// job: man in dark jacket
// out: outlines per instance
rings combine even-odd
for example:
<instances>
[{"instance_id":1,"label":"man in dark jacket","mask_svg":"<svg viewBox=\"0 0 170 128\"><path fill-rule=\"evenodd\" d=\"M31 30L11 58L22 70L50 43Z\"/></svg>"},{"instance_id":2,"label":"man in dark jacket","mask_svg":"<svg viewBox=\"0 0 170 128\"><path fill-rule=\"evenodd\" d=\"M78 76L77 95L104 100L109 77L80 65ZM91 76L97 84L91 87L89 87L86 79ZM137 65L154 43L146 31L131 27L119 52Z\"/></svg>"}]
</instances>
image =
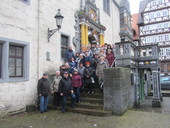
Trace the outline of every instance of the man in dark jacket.
<instances>
[{"instance_id":1,"label":"man in dark jacket","mask_svg":"<svg viewBox=\"0 0 170 128\"><path fill-rule=\"evenodd\" d=\"M39 78L38 85L38 95L40 98L40 112L43 113L45 111L49 111L47 110L48 102L48 97L50 93L50 83L48 79L48 75L45 73L44 73L42 78L40 80Z\"/></svg>"},{"instance_id":2,"label":"man in dark jacket","mask_svg":"<svg viewBox=\"0 0 170 128\"><path fill-rule=\"evenodd\" d=\"M74 53L71 46L70 48L69 46L69 48L66 53L65 57L65 61L68 62L69 62L71 58L75 58Z\"/></svg>"},{"instance_id":3,"label":"man in dark jacket","mask_svg":"<svg viewBox=\"0 0 170 128\"><path fill-rule=\"evenodd\" d=\"M64 72L64 75L59 84L59 90L60 94L63 98L62 107L62 111L64 114L65 111L66 103L66 99L69 95L71 98L71 107L74 108L75 106L75 101L76 97L73 92L73 87L71 85L71 81L68 75L68 72Z\"/></svg>"}]
</instances>

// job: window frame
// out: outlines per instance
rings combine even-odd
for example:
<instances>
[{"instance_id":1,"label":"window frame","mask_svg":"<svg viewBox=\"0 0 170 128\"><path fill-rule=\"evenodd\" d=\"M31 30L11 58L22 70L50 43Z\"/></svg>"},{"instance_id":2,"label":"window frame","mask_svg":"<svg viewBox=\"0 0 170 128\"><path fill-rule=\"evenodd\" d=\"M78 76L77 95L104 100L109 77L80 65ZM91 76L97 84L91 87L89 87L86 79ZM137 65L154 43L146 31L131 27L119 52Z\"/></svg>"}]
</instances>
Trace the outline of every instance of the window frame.
<instances>
[{"instance_id":1,"label":"window frame","mask_svg":"<svg viewBox=\"0 0 170 128\"><path fill-rule=\"evenodd\" d=\"M65 48L66 50L67 52L67 50L70 46L70 35L63 33L61 33L60 47L60 57L62 61L63 59L64 61L65 57L66 56L62 57L62 49ZM63 45L62 44L62 36L67 38L67 47Z\"/></svg>"},{"instance_id":2,"label":"window frame","mask_svg":"<svg viewBox=\"0 0 170 128\"><path fill-rule=\"evenodd\" d=\"M15 82L28 81L29 79L29 63L30 59L29 61L30 50L30 46L29 42L22 41L6 38L4 38L0 37L0 42L3 42L3 47L2 45L3 49L2 54L3 54L2 59L2 64L1 68L3 69L2 73L2 77L0 79L0 83L7 82ZM23 48L23 77L10 77L9 74L9 46L11 45L22 46Z\"/></svg>"},{"instance_id":3,"label":"window frame","mask_svg":"<svg viewBox=\"0 0 170 128\"><path fill-rule=\"evenodd\" d=\"M24 57L23 59L24 54L23 50L24 52L24 47L20 46L14 45L9 45L9 51L10 53L10 47L12 47L10 46L15 47L15 55L11 55L9 54L9 59L12 58L15 60L14 63L14 76L11 76L9 75L10 78L19 77L23 77L23 61ZM22 64L21 69L21 76L18 75L17 77L17 59L21 59ZM17 56L17 48L22 48L22 56ZM10 65L9 63L8 68L10 68ZM10 60L9 62L10 63Z\"/></svg>"},{"instance_id":4,"label":"window frame","mask_svg":"<svg viewBox=\"0 0 170 128\"><path fill-rule=\"evenodd\" d=\"M110 6L111 6L110 2L111 4L110 0L103 0L103 11L109 15L110 17L110 10L111 12L110 8L111 10Z\"/></svg>"},{"instance_id":5,"label":"window frame","mask_svg":"<svg viewBox=\"0 0 170 128\"><path fill-rule=\"evenodd\" d=\"M0 53L1 51L0 56L0 78L2 78L2 58L3 54L2 56L3 52L3 43L0 43Z\"/></svg>"},{"instance_id":6,"label":"window frame","mask_svg":"<svg viewBox=\"0 0 170 128\"><path fill-rule=\"evenodd\" d=\"M31 0L19 0L22 2L28 5L30 5Z\"/></svg>"}]
</instances>

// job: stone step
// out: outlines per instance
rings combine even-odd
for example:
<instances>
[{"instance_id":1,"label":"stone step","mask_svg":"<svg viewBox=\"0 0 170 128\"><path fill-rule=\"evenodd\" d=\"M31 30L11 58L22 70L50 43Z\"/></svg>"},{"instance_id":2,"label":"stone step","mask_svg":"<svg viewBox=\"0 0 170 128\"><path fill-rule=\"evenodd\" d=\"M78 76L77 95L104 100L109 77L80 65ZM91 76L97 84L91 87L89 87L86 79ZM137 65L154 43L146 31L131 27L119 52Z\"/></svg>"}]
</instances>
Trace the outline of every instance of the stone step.
<instances>
[{"instance_id":1,"label":"stone step","mask_svg":"<svg viewBox=\"0 0 170 128\"><path fill-rule=\"evenodd\" d=\"M87 115L98 116L111 116L112 115L112 111L107 111L99 109L94 109L80 108L76 107L78 108L67 108L67 111L72 112L83 114Z\"/></svg>"},{"instance_id":2,"label":"stone step","mask_svg":"<svg viewBox=\"0 0 170 128\"><path fill-rule=\"evenodd\" d=\"M164 97L170 97L170 93L163 92L162 95ZM153 93L152 92L147 95L152 96L153 96Z\"/></svg>"},{"instance_id":3,"label":"stone step","mask_svg":"<svg viewBox=\"0 0 170 128\"><path fill-rule=\"evenodd\" d=\"M99 93L90 94L86 93L81 93L81 97L82 97L86 98L84 97L89 98L94 98L103 99L103 94Z\"/></svg>"},{"instance_id":4,"label":"stone step","mask_svg":"<svg viewBox=\"0 0 170 128\"><path fill-rule=\"evenodd\" d=\"M92 104L102 104L103 106L103 99L99 98L91 98L81 97L81 102L84 102ZM68 96L67 101L70 102L71 98L69 97Z\"/></svg>"},{"instance_id":5,"label":"stone step","mask_svg":"<svg viewBox=\"0 0 170 128\"><path fill-rule=\"evenodd\" d=\"M103 99L91 98L81 98L81 102L85 102L93 104L102 104L103 106Z\"/></svg>"},{"instance_id":6,"label":"stone step","mask_svg":"<svg viewBox=\"0 0 170 128\"><path fill-rule=\"evenodd\" d=\"M79 108L83 108L92 109L98 109L102 110L103 109L103 105L101 104L93 104L86 102L82 102L78 104L75 105Z\"/></svg>"},{"instance_id":7,"label":"stone step","mask_svg":"<svg viewBox=\"0 0 170 128\"><path fill-rule=\"evenodd\" d=\"M99 88L95 88L93 89L95 93L98 93L103 94L103 91ZM84 88L83 91L85 93L87 93L89 91L88 88Z\"/></svg>"}]
</instances>

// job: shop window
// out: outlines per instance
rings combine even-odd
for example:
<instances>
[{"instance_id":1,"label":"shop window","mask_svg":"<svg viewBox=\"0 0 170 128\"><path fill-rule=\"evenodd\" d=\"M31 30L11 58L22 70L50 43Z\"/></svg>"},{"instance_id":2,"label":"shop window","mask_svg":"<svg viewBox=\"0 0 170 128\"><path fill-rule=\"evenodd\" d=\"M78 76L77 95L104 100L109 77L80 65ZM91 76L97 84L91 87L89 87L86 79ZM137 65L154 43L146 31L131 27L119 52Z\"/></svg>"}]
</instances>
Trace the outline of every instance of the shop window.
<instances>
[{"instance_id":1,"label":"shop window","mask_svg":"<svg viewBox=\"0 0 170 128\"><path fill-rule=\"evenodd\" d=\"M10 45L9 48L9 77L23 77L23 47L12 45Z\"/></svg>"},{"instance_id":2,"label":"shop window","mask_svg":"<svg viewBox=\"0 0 170 128\"><path fill-rule=\"evenodd\" d=\"M69 46L69 37L64 35L61 35L61 58L64 59L66 54L66 52Z\"/></svg>"},{"instance_id":3,"label":"shop window","mask_svg":"<svg viewBox=\"0 0 170 128\"><path fill-rule=\"evenodd\" d=\"M103 9L109 16L110 14L110 0L103 0Z\"/></svg>"}]
</instances>

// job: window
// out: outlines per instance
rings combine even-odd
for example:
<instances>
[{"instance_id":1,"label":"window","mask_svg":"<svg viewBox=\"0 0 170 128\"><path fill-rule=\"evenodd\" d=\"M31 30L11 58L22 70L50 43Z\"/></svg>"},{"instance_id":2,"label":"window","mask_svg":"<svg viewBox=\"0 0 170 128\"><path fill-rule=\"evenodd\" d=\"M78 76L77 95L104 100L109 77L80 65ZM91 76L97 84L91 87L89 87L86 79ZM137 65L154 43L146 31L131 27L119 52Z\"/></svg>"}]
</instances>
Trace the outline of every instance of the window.
<instances>
[{"instance_id":1,"label":"window","mask_svg":"<svg viewBox=\"0 0 170 128\"><path fill-rule=\"evenodd\" d=\"M160 17L160 11L159 11L156 13L157 17Z\"/></svg>"},{"instance_id":2,"label":"window","mask_svg":"<svg viewBox=\"0 0 170 128\"><path fill-rule=\"evenodd\" d=\"M163 16L167 16L168 14L167 10L163 10Z\"/></svg>"},{"instance_id":3,"label":"window","mask_svg":"<svg viewBox=\"0 0 170 128\"><path fill-rule=\"evenodd\" d=\"M65 55L69 45L69 37L64 35L61 35L61 58L64 59L65 57Z\"/></svg>"},{"instance_id":4,"label":"window","mask_svg":"<svg viewBox=\"0 0 170 128\"><path fill-rule=\"evenodd\" d=\"M9 77L23 77L23 47L16 46L14 45L10 45L9 48L9 65L8 63L9 67Z\"/></svg>"},{"instance_id":5,"label":"window","mask_svg":"<svg viewBox=\"0 0 170 128\"><path fill-rule=\"evenodd\" d=\"M22 1L24 3L29 5L31 0L19 0Z\"/></svg>"},{"instance_id":6,"label":"window","mask_svg":"<svg viewBox=\"0 0 170 128\"><path fill-rule=\"evenodd\" d=\"M169 41L169 35L165 35L165 41Z\"/></svg>"},{"instance_id":7,"label":"window","mask_svg":"<svg viewBox=\"0 0 170 128\"><path fill-rule=\"evenodd\" d=\"M150 13L150 18L154 18L154 13Z\"/></svg>"},{"instance_id":8,"label":"window","mask_svg":"<svg viewBox=\"0 0 170 128\"><path fill-rule=\"evenodd\" d=\"M2 63L0 63L1 76L0 81L1 82L16 82L29 80L29 44L30 43L26 42L15 40L4 38L0 38L0 58ZM3 72L2 70L3 68Z\"/></svg>"},{"instance_id":9,"label":"window","mask_svg":"<svg viewBox=\"0 0 170 128\"><path fill-rule=\"evenodd\" d=\"M166 56L170 56L170 47L168 48L166 48Z\"/></svg>"},{"instance_id":10,"label":"window","mask_svg":"<svg viewBox=\"0 0 170 128\"><path fill-rule=\"evenodd\" d=\"M0 79L2 76L2 43L0 43Z\"/></svg>"},{"instance_id":11,"label":"window","mask_svg":"<svg viewBox=\"0 0 170 128\"><path fill-rule=\"evenodd\" d=\"M110 0L103 0L103 9L109 16L110 14Z\"/></svg>"},{"instance_id":12,"label":"window","mask_svg":"<svg viewBox=\"0 0 170 128\"><path fill-rule=\"evenodd\" d=\"M159 43L160 42L164 39L162 39L162 35L158 36Z\"/></svg>"},{"instance_id":13,"label":"window","mask_svg":"<svg viewBox=\"0 0 170 128\"><path fill-rule=\"evenodd\" d=\"M159 54L160 56L164 56L164 49L162 48L160 48L160 53Z\"/></svg>"}]
</instances>

